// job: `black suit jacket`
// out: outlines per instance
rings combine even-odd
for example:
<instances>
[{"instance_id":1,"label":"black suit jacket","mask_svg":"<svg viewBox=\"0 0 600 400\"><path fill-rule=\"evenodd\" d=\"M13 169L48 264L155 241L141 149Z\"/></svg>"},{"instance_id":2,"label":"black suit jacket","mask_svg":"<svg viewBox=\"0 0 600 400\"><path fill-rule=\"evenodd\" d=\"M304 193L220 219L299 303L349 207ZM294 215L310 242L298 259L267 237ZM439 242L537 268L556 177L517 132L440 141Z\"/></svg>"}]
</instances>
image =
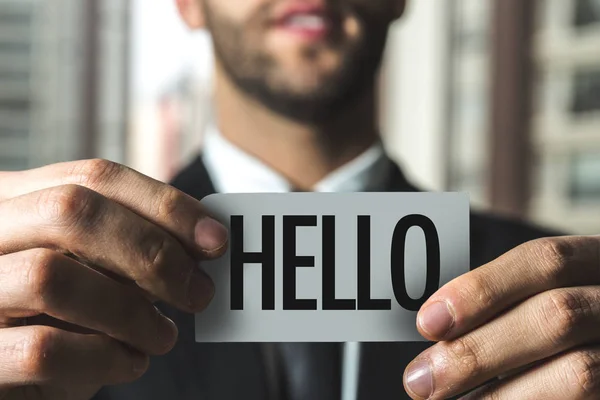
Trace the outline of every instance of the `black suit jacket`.
<instances>
[{"instance_id":1,"label":"black suit jacket","mask_svg":"<svg viewBox=\"0 0 600 400\"><path fill-rule=\"evenodd\" d=\"M273 400L268 398L267 377L260 345L254 343L214 344L194 343L194 317L162 304L161 309L178 324L180 337L173 351L166 356L153 358L148 372L139 380L131 384L103 388L93 400L121 400L136 399L159 400L166 399L191 400ZM402 378L404 369L412 359L432 344L425 342L409 342L405 343L363 343L362 349L360 373L359 400L395 400L409 398L403 389ZM554 233L520 222L477 213L471 213L470 227L471 243L471 269L484 264L522 243L535 238L555 235ZM209 176L199 156L195 161L178 175L171 184L199 200L215 192ZM399 168L393 165L387 190L391 192L411 192L418 191L405 178Z\"/></svg>"}]
</instances>

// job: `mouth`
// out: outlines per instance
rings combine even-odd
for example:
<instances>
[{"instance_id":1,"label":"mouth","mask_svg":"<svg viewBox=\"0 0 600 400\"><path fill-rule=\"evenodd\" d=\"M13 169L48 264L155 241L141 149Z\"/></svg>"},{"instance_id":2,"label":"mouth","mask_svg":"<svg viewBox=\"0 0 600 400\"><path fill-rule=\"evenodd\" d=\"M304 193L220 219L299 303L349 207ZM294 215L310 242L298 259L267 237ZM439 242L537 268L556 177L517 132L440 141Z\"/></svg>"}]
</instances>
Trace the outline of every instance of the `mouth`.
<instances>
[{"instance_id":1,"label":"mouth","mask_svg":"<svg viewBox=\"0 0 600 400\"><path fill-rule=\"evenodd\" d=\"M330 14L323 6L299 3L289 6L284 10L274 19L273 26L275 29L309 40L316 40L321 39L327 36L331 29L332 23L332 18Z\"/></svg>"}]
</instances>

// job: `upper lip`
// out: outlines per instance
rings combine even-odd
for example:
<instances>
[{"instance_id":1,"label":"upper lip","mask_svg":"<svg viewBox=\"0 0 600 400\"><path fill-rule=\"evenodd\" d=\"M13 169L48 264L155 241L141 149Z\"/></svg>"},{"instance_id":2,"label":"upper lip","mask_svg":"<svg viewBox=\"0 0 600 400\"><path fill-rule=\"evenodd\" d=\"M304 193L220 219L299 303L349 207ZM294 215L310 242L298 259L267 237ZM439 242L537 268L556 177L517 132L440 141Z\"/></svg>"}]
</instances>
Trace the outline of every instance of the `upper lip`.
<instances>
[{"instance_id":1,"label":"upper lip","mask_svg":"<svg viewBox=\"0 0 600 400\"><path fill-rule=\"evenodd\" d=\"M328 13L327 9L322 1L316 2L305 2L295 1L287 4L278 10L277 10L273 19L274 23L278 24L283 23L292 16L300 14L305 14L326 16Z\"/></svg>"}]
</instances>

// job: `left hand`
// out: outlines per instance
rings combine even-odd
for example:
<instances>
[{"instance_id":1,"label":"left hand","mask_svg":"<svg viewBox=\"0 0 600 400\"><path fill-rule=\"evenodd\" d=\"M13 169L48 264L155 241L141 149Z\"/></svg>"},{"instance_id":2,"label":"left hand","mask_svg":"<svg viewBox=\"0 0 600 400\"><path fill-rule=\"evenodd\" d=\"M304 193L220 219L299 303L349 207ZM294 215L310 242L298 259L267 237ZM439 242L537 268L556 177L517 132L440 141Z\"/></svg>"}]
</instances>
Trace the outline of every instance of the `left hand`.
<instances>
[{"instance_id":1,"label":"left hand","mask_svg":"<svg viewBox=\"0 0 600 400\"><path fill-rule=\"evenodd\" d=\"M417 317L417 326L422 335L428 339L439 342L418 356L407 368L404 375L404 386L413 399L447 399L481 386L462 399L518 400L523 399L557 400L600 399L600 237L561 237L536 240L523 244L494 261L456 279L444 286L423 305Z\"/></svg>"}]
</instances>

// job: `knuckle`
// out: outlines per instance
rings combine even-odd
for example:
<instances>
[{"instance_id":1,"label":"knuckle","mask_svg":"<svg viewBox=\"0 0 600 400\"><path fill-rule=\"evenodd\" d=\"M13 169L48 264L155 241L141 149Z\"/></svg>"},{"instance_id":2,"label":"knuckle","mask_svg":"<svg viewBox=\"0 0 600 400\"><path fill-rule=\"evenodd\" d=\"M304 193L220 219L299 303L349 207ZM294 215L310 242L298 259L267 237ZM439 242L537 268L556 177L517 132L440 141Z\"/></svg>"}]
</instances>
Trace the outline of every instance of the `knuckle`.
<instances>
[{"instance_id":1,"label":"knuckle","mask_svg":"<svg viewBox=\"0 0 600 400\"><path fill-rule=\"evenodd\" d=\"M149 240L145 240L143 243L147 243L141 251L142 268L134 278L137 280L145 280L153 278L162 274L164 268L166 268L168 263L172 256L175 247L173 241L164 234L158 234Z\"/></svg>"},{"instance_id":2,"label":"knuckle","mask_svg":"<svg viewBox=\"0 0 600 400\"><path fill-rule=\"evenodd\" d=\"M183 204L183 200L184 194L176 190L168 189L161 195L157 198L155 205L155 214L158 219L168 219L181 209L181 205Z\"/></svg>"},{"instance_id":3,"label":"knuckle","mask_svg":"<svg viewBox=\"0 0 600 400\"><path fill-rule=\"evenodd\" d=\"M451 342L448 348L448 354L453 360L453 365L457 370L458 374L465 380L469 380L478 376L483 372L483 364L478 349L479 347L472 340L465 336L466 337L459 338Z\"/></svg>"},{"instance_id":4,"label":"knuckle","mask_svg":"<svg viewBox=\"0 0 600 400\"><path fill-rule=\"evenodd\" d=\"M461 298L470 302L477 302L477 305L483 309L487 309L492 307L498 302L494 291L490 284L493 280L487 278L482 274L473 274L472 278L464 282L464 284L459 287L458 292Z\"/></svg>"},{"instance_id":5,"label":"knuckle","mask_svg":"<svg viewBox=\"0 0 600 400\"><path fill-rule=\"evenodd\" d=\"M25 273L25 284L33 294L35 300L39 302L44 302L48 300L56 285L58 275L54 266L58 259L59 255L53 251L45 249L42 249L31 252L27 262L27 267L23 269Z\"/></svg>"},{"instance_id":6,"label":"knuckle","mask_svg":"<svg viewBox=\"0 0 600 400\"><path fill-rule=\"evenodd\" d=\"M567 376L567 380L570 388L574 388L575 394L575 398L586 399L593 395L598 395L600 388L600 360L597 354L587 351L579 351L571 354L567 357L568 368L566 368Z\"/></svg>"},{"instance_id":7,"label":"knuckle","mask_svg":"<svg viewBox=\"0 0 600 400\"><path fill-rule=\"evenodd\" d=\"M69 178L78 184L91 188L100 186L105 182L112 180L127 168L117 163L103 159L92 159L90 160L86 160L75 163L69 174Z\"/></svg>"},{"instance_id":8,"label":"knuckle","mask_svg":"<svg viewBox=\"0 0 600 400\"><path fill-rule=\"evenodd\" d=\"M32 334L22 340L17 347L20 354L19 358L19 362L23 375L29 377L34 378L38 381L48 379L53 367L52 367L57 349L58 338L54 330L46 327L39 327L34 330Z\"/></svg>"},{"instance_id":9,"label":"knuckle","mask_svg":"<svg viewBox=\"0 0 600 400\"><path fill-rule=\"evenodd\" d=\"M555 290L547 293L543 301L542 307L543 311L542 314L550 328L546 330L550 334L552 342L564 342L569 340L592 311L592 305L585 298L567 290Z\"/></svg>"},{"instance_id":10,"label":"knuckle","mask_svg":"<svg viewBox=\"0 0 600 400\"><path fill-rule=\"evenodd\" d=\"M575 249L571 243L563 238L542 238L529 243L529 245L534 246L534 252L544 264L546 276L557 278L560 275L569 261L573 256Z\"/></svg>"},{"instance_id":11,"label":"knuckle","mask_svg":"<svg viewBox=\"0 0 600 400\"><path fill-rule=\"evenodd\" d=\"M63 227L74 227L81 224L90 225L97 221L100 213L101 207L99 199L93 195L92 191L82 186L74 185L64 185L66 186L57 187L46 190L39 198L38 208L41 216L46 220Z\"/></svg>"}]
</instances>

